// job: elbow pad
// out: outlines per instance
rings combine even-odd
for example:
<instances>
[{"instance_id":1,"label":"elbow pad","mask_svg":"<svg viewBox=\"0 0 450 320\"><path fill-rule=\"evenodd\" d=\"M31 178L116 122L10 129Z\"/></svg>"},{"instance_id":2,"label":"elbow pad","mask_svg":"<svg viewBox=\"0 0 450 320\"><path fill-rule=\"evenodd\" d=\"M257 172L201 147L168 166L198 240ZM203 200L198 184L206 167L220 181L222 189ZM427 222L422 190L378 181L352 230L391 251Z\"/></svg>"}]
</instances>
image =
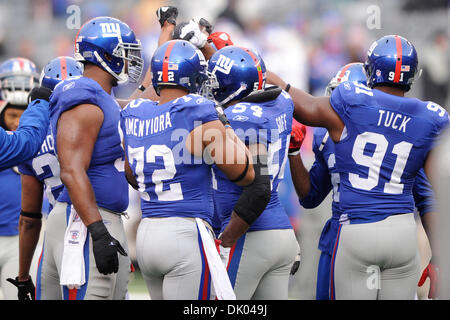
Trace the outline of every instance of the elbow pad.
<instances>
[{"instance_id":1,"label":"elbow pad","mask_svg":"<svg viewBox=\"0 0 450 320\"><path fill-rule=\"evenodd\" d=\"M262 214L270 200L271 194L270 175L268 175L267 164L267 155L262 156L257 156L253 157L254 161L254 165L255 177L253 182L249 185L244 187L240 197L234 206L234 210L238 216L244 220L249 226Z\"/></svg>"}]
</instances>

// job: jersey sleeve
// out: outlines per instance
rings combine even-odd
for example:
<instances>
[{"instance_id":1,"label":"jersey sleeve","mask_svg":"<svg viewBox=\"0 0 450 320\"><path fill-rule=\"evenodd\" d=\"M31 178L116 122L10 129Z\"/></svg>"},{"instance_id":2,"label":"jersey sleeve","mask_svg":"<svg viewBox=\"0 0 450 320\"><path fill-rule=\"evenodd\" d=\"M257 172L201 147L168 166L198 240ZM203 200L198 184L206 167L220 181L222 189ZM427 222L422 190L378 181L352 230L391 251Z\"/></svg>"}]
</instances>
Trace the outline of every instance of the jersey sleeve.
<instances>
[{"instance_id":1,"label":"jersey sleeve","mask_svg":"<svg viewBox=\"0 0 450 320\"><path fill-rule=\"evenodd\" d=\"M352 86L348 82L344 82L334 89L330 97L330 103L332 107L339 116L344 120L343 118L344 118L346 114L348 109L348 105L346 99L346 95L342 92L345 84L347 88Z\"/></svg>"},{"instance_id":2,"label":"jersey sleeve","mask_svg":"<svg viewBox=\"0 0 450 320\"><path fill-rule=\"evenodd\" d=\"M83 104L92 104L101 107L97 100L99 85L95 81L85 78L77 79L66 81L57 86L51 97L50 103L51 105L51 109L61 113L71 109L76 106Z\"/></svg>"},{"instance_id":3,"label":"jersey sleeve","mask_svg":"<svg viewBox=\"0 0 450 320\"><path fill-rule=\"evenodd\" d=\"M21 174L32 176L35 176L34 169L33 171L32 164L32 160L29 160L23 163L18 165L18 169Z\"/></svg>"},{"instance_id":4,"label":"jersey sleeve","mask_svg":"<svg viewBox=\"0 0 450 320\"><path fill-rule=\"evenodd\" d=\"M32 102L24 112L21 117L18 129L13 132L7 132L0 127L0 170L14 166L29 159L34 156L41 146L42 143L45 138L49 124L48 102L39 99Z\"/></svg>"},{"instance_id":5,"label":"jersey sleeve","mask_svg":"<svg viewBox=\"0 0 450 320\"><path fill-rule=\"evenodd\" d=\"M434 210L435 206L435 200L433 191L431 185L428 180L426 176L423 167L418 173L415 180L413 187L413 194L416 207L421 217L425 214Z\"/></svg>"}]
</instances>

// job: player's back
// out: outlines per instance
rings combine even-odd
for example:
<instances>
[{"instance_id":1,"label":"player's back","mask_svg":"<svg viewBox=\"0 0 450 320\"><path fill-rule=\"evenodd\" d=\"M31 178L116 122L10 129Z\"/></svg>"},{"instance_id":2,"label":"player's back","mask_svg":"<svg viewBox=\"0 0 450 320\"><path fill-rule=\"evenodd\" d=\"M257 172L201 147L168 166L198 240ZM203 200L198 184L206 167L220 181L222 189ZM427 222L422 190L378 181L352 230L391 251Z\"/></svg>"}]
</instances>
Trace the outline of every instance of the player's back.
<instances>
[{"instance_id":1,"label":"player's back","mask_svg":"<svg viewBox=\"0 0 450 320\"><path fill-rule=\"evenodd\" d=\"M55 154L53 137L49 128L48 133L42 144L41 148L37 154L31 159L23 163L18 166L20 173L33 176L38 180L45 185L45 189L47 197L51 206L54 206L56 201L64 186L60 179L60 169L58 160Z\"/></svg>"},{"instance_id":2,"label":"player's back","mask_svg":"<svg viewBox=\"0 0 450 320\"><path fill-rule=\"evenodd\" d=\"M203 157L193 156L186 146L186 139L191 131L199 125L218 119L213 102L194 94L190 94L161 105L150 100L140 99L130 102L121 114L121 129L123 133L129 162L138 183L141 196L142 217L199 217L211 224L211 220L213 212L211 170L211 166L204 161Z\"/></svg>"},{"instance_id":3,"label":"player's back","mask_svg":"<svg viewBox=\"0 0 450 320\"><path fill-rule=\"evenodd\" d=\"M293 105L291 97L284 90L276 99L260 103L253 103L242 102L229 107L225 111L233 129L239 138L248 145L259 143L266 145L268 152L268 171L271 183L271 198L265 210L257 220L250 226L249 231L273 229L281 229L292 228L289 219L278 197L278 187L284 176L284 171L287 159L287 154L289 146L290 134L292 129ZM242 192L242 188L231 182L226 177L218 168L214 166L214 175L217 185L214 189L214 197L215 209L222 221L222 230L226 226L230 218L234 205Z\"/></svg>"},{"instance_id":4,"label":"player's back","mask_svg":"<svg viewBox=\"0 0 450 320\"><path fill-rule=\"evenodd\" d=\"M86 104L94 105L98 107L102 110L104 118L97 137L92 153L90 164L87 173L94 191L98 206L117 212L122 212L128 207L128 185L124 176L123 167L124 155L119 134L118 128L120 117L120 107L110 94L104 91L100 85L95 81L89 78L83 77L79 77L62 81L55 87L50 100L50 126L55 143L54 148L57 153L58 148L56 136L57 136L57 123L62 113L79 105ZM67 189L65 187L59 196L58 201L71 203Z\"/></svg>"},{"instance_id":5,"label":"player's back","mask_svg":"<svg viewBox=\"0 0 450 320\"><path fill-rule=\"evenodd\" d=\"M417 172L423 167L425 159L441 129L448 123L448 114L443 108L431 102L423 102L417 99L396 96L353 82L344 82L334 90L330 100L332 106L344 122L345 127L340 141L335 144L337 168L341 175L340 204L342 211L341 222L349 218L352 223L360 223L378 221L395 214L409 213L414 211L414 204L412 189Z\"/></svg>"}]
</instances>

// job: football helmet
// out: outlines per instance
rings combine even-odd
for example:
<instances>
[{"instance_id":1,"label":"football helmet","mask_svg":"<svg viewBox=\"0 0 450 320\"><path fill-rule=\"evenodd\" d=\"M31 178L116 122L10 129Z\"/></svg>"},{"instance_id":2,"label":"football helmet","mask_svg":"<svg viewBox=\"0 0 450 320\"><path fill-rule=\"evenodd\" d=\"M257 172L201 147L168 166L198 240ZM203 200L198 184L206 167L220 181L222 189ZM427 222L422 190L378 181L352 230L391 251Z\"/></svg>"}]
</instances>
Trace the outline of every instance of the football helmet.
<instances>
[{"instance_id":1,"label":"football helmet","mask_svg":"<svg viewBox=\"0 0 450 320\"><path fill-rule=\"evenodd\" d=\"M82 76L84 67L83 64L75 60L74 58L66 56L61 56L51 60L47 64L42 70L40 78L40 85L53 90L56 85L61 81L71 77Z\"/></svg>"},{"instance_id":2,"label":"football helmet","mask_svg":"<svg viewBox=\"0 0 450 320\"><path fill-rule=\"evenodd\" d=\"M355 81L362 84L367 85L367 77L363 63L349 63L340 69L336 74L330 81L327 86L325 90L325 95L330 96L333 90L341 83L347 81Z\"/></svg>"},{"instance_id":3,"label":"football helmet","mask_svg":"<svg viewBox=\"0 0 450 320\"><path fill-rule=\"evenodd\" d=\"M32 88L38 85L39 78L35 64L27 58L16 57L7 60L0 65L0 88L1 98L4 102L3 105L10 104L18 106L28 106L28 95Z\"/></svg>"},{"instance_id":4,"label":"football helmet","mask_svg":"<svg viewBox=\"0 0 450 320\"><path fill-rule=\"evenodd\" d=\"M372 88L378 85L387 85L399 87L406 91L408 91L415 80L420 76L421 72L418 68L418 57L415 47L406 39L397 35L387 35L374 42L369 49L365 63L365 68L368 78L368 86Z\"/></svg>"},{"instance_id":5,"label":"football helmet","mask_svg":"<svg viewBox=\"0 0 450 320\"><path fill-rule=\"evenodd\" d=\"M122 84L128 81L137 82L142 74L144 62L141 56L142 47L140 41L136 37L132 29L125 23L117 19L110 17L97 17L86 22L79 30L75 40L75 52L74 56L77 61L86 61L94 64L105 70L116 79L118 84ZM128 61L128 69L126 63Z\"/></svg>"},{"instance_id":6,"label":"football helmet","mask_svg":"<svg viewBox=\"0 0 450 320\"><path fill-rule=\"evenodd\" d=\"M204 83L207 79L206 68L207 63L201 51L189 42L184 40L171 40L159 47L155 52L151 61L152 83L158 96L160 92L160 86L180 86L188 90L189 93L199 93Z\"/></svg>"},{"instance_id":7,"label":"football helmet","mask_svg":"<svg viewBox=\"0 0 450 320\"><path fill-rule=\"evenodd\" d=\"M253 92L259 90L264 89L266 78L266 67L260 55L246 48L231 46L226 46L213 54L208 63L208 80L206 86L211 93L215 100L224 105L232 101L241 99Z\"/></svg>"}]
</instances>

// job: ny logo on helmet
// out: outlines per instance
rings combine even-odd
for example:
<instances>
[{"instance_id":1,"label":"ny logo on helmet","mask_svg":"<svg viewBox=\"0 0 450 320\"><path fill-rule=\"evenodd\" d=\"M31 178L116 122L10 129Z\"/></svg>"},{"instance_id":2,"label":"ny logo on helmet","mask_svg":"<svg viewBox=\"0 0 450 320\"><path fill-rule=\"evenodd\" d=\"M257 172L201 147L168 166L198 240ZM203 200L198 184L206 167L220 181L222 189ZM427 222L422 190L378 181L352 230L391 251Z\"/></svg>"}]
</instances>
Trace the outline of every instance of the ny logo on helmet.
<instances>
[{"instance_id":1,"label":"ny logo on helmet","mask_svg":"<svg viewBox=\"0 0 450 320\"><path fill-rule=\"evenodd\" d=\"M100 26L102 30L103 37L117 37L119 34L120 36L120 25L117 23L100 23Z\"/></svg>"},{"instance_id":2,"label":"ny logo on helmet","mask_svg":"<svg viewBox=\"0 0 450 320\"><path fill-rule=\"evenodd\" d=\"M214 68L212 72L214 75L217 69L218 70L225 74L229 74L234 63L234 60L231 60L231 58L229 58L223 55L220 55Z\"/></svg>"}]
</instances>

